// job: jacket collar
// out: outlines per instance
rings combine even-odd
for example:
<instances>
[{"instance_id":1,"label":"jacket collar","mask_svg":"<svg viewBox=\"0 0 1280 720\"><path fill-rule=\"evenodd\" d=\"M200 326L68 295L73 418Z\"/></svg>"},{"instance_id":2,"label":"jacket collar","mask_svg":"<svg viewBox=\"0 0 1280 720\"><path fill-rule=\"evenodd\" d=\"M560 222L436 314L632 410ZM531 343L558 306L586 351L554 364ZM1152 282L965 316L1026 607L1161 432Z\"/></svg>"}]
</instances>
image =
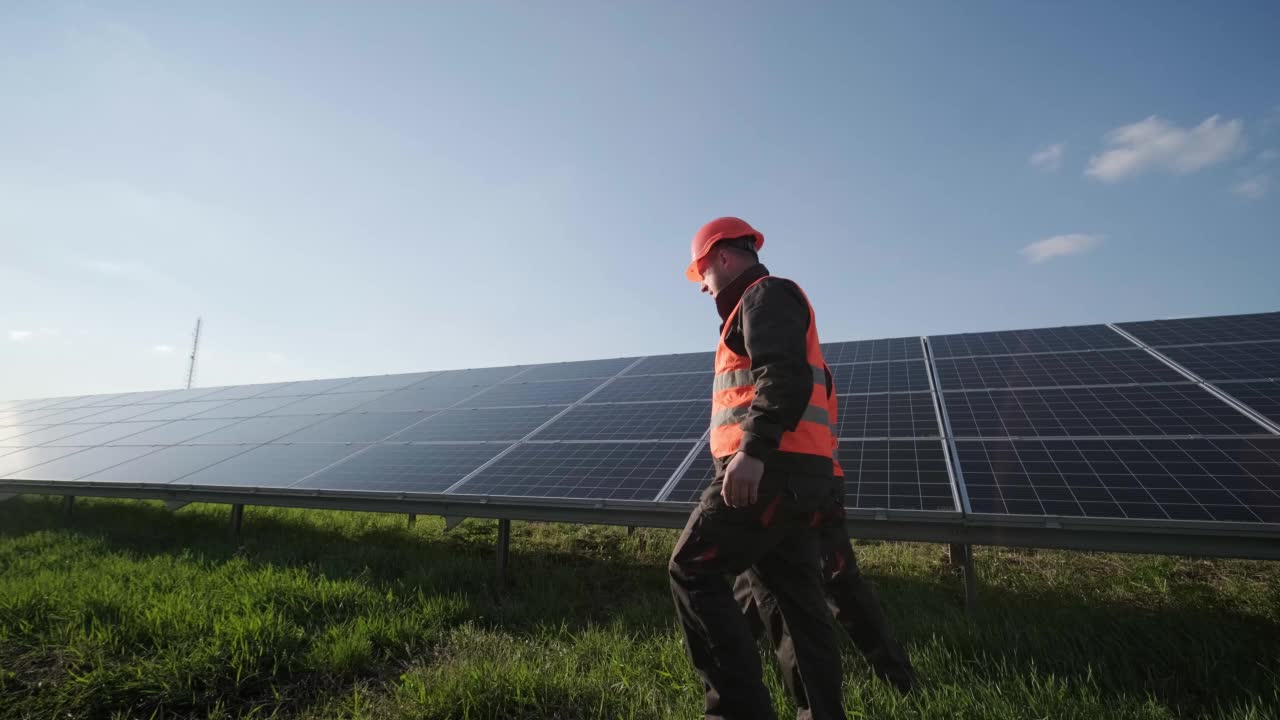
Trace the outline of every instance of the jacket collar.
<instances>
[{"instance_id":1,"label":"jacket collar","mask_svg":"<svg viewBox=\"0 0 1280 720\"><path fill-rule=\"evenodd\" d=\"M747 288L758 280L769 275L769 270L762 264L758 263L743 272L715 297L716 306L722 321L726 321L740 301Z\"/></svg>"}]
</instances>

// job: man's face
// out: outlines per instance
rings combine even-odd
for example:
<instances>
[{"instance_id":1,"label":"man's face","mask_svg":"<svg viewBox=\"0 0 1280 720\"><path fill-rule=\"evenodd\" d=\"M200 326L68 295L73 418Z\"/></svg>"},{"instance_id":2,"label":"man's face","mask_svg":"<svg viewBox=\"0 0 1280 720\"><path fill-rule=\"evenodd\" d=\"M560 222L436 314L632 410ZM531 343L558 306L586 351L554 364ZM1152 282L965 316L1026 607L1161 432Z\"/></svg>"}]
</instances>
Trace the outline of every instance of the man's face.
<instances>
[{"instance_id":1,"label":"man's face","mask_svg":"<svg viewBox=\"0 0 1280 720\"><path fill-rule=\"evenodd\" d=\"M713 298L734 279L727 276L726 263L722 257L722 252L718 249L713 249L699 264L698 268L702 275L701 292L710 294Z\"/></svg>"}]
</instances>

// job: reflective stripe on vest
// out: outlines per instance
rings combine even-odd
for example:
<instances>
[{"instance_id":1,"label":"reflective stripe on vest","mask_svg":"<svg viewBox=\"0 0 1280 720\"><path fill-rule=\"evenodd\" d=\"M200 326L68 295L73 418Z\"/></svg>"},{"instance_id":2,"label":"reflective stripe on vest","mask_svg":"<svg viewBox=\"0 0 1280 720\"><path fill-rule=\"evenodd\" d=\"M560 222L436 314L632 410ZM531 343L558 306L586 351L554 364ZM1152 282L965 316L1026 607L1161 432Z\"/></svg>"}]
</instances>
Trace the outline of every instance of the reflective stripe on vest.
<instances>
[{"instance_id":1,"label":"reflective stripe on vest","mask_svg":"<svg viewBox=\"0 0 1280 720\"><path fill-rule=\"evenodd\" d=\"M748 416L756 393L750 358L736 353L727 346L725 338L734 318L741 308L741 299L726 321L717 349L712 394L710 448L714 458L733 455L741 446L743 434L741 424ZM795 429L783 433L779 445L779 451L817 455L831 458L835 476L844 476L834 456L836 442L837 403L833 388L829 394L827 386L827 368L818 339L814 311L809 304L810 323L806 335L806 353L813 380L809 403ZM763 278L747 288L746 292Z\"/></svg>"}]
</instances>

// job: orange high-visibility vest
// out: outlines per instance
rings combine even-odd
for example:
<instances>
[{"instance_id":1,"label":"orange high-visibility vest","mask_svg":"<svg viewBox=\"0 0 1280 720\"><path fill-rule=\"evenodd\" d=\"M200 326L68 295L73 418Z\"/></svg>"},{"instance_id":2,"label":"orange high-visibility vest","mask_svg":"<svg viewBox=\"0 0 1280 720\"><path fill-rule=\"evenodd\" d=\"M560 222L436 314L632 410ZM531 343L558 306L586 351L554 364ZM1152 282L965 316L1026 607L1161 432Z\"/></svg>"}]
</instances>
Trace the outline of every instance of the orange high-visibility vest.
<instances>
[{"instance_id":1,"label":"orange high-visibility vest","mask_svg":"<svg viewBox=\"0 0 1280 720\"><path fill-rule=\"evenodd\" d=\"M713 385L710 446L713 457L719 458L735 454L741 447L743 435L741 424L747 417L756 392L751 370L751 359L730 349L724 340L742 304L741 298L724 324L716 353ZM817 331L815 313L806 296L801 292L809 311L809 324L806 336L806 354L812 373L813 384L809 404L796 428L782 434L778 451L815 455L831 458L834 476L843 478L843 472L834 456L836 445L837 401L833 390L829 396L826 381L828 368L822 354ZM761 278L747 288L742 297L753 287L766 278Z\"/></svg>"}]
</instances>

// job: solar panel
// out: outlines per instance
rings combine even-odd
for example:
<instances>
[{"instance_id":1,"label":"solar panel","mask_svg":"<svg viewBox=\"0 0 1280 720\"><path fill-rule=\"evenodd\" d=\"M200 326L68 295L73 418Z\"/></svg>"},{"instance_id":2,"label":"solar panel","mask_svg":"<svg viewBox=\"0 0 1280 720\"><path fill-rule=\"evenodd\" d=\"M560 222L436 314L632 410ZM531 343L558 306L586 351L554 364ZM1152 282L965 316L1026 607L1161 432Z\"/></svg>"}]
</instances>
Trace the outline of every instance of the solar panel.
<instances>
[{"instance_id":1,"label":"solar panel","mask_svg":"<svg viewBox=\"0 0 1280 720\"><path fill-rule=\"evenodd\" d=\"M428 417L438 411L425 412L365 413L338 415L305 428L289 435L279 438L279 442L330 443L371 443L386 439L398 432Z\"/></svg>"},{"instance_id":2,"label":"solar panel","mask_svg":"<svg viewBox=\"0 0 1280 720\"><path fill-rule=\"evenodd\" d=\"M342 393L369 392L380 391L384 392L408 388L418 384L437 374L433 372L412 373L364 377L357 379L341 388Z\"/></svg>"},{"instance_id":3,"label":"solar panel","mask_svg":"<svg viewBox=\"0 0 1280 720\"><path fill-rule=\"evenodd\" d=\"M677 402L605 404L584 404L576 406L535 435L536 440L699 440L710 424L710 401L682 401Z\"/></svg>"},{"instance_id":4,"label":"solar panel","mask_svg":"<svg viewBox=\"0 0 1280 720\"><path fill-rule=\"evenodd\" d=\"M566 405L576 402L601 384L601 380L589 379L494 385L484 392L459 403L459 407L504 407L538 405Z\"/></svg>"},{"instance_id":5,"label":"solar panel","mask_svg":"<svg viewBox=\"0 0 1280 720\"><path fill-rule=\"evenodd\" d=\"M1280 378L1280 341L1267 342L1161 348L1161 353L1207 381L1247 380Z\"/></svg>"},{"instance_id":6,"label":"solar panel","mask_svg":"<svg viewBox=\"0 0 1280 720\"><path fill-rule=\"evenodd\" d=\"M191 436L182 441L191 444L212 444L216 445L231 444L260 444L274 441L332 416L309 415L307 416L263 416L236 421L231 424L219 427L209 432ZM136 444L131 438L116 443Z\"/></svg>"},{"instance_id":7,"label":"solar panel","mask_svg":"<svg viewBox=\"0 0 1280 720\"><path fill-rule=\"evenodd\" d=\"M234 422L230 420L195 419L172 421L136 434L110 441L110 445L165 445L178 444L195 437L211 432Z\"/></svg>"},{"instance_id":8,"label":"solar panel","mask_svg":"<svg viewBox=\"0 0 1280 720\"><path fill-rule=\"evenodd\" d=\"M193 388L178 390L163 390L122 394L118 396L109 396L103 401L94 405L125 405L188 402L198 400L205 400L214 392L216 388Z\"/></svg>"},{"instance_id":9,"label":"solar panel","mask_svg":"<svg viewBox=\"0 0 1280 720\"><path fill-rule=\"evenodd\" d=\"M1187 439L957 441L956 447L973 513L1171 520L1194 520L1245 523L1280 523L1280 437L1261 438Z\"/></svg>"},{"instance_id":10,"label":"solar panel","mask_svg":"<svg viewBox=\"0 0 1280 720\"><path fill-rule=\"evenodd\" d=\"M478 495L613 500L654 500L693 447L694 442L612 443L528 443L518 446L457 488L452 492Z\"/></svg>"},{"instance_id":11,"label":"solar panel","mask_svg":"<svg viewBox=\"0 0 1280 720\"><path fill-rule=\"evenodd\" d=\"M433 376L416 387L434 388L459 387L496 384L511 379L524 370L524 366L508 366L504 367L484 368L446 371Z\"/></svg>"},{"instance_id":12,"label":"solar panel","mask_svg":"<svg viewBox=\"0 0 1280 720\"><path fill-rule=\"evenodd\" d=\"M295 487L369 492L441 493L509 446L501 443L482 444L378 444L298 484Z\"/></svg>"},{"instance_id":13,"label":"solar panel","mask_svg":"<svg viewBox=\"0 0 1280 720\"><path fill-rule=\"evenodd\" d=\"M942 390L965 389L1053 387L1184 382L1186 377L1141 349L1129 350L1095 351L1032 355L1015 355L969 358L936 358L935 362Z\"/></svg>"},{"instance_id":14,"label":"solar panel","mask_svg":"<svg viewBox=\"0 0 1280 720\"><path fill-rule=\"evenodd\" d=\"M264 412L264 416L281 415L334 414L362 408L362 406L388 393L382 391L349 393L344 391L327 394L305 397L277 408Z\"/></svg>"},{"instance_id":15,"label":"solar panel","mask_svg":"<svg viewBox=\"0 0 1280 720\"><path fill-rule=\"evenodd\" d=\"M0 456L0 476L7 479L15 477L17 473L32 467L66 456L84 449L77 447L30 447L13 450Z\"/></svg>"},{"instance_id":16,"label":"solar panel","mask_svg":"<svg viewBox=\"0 0 1280 720\"><path fill-rule=\"evenodd\" d=\"M623 376L677 373L704 372L710 373L714 371L714 359L715 355L712 351L671 355L646 357L635 366L625 371Z\"/></svg>"},{"instance_id":17,"label":"solar panel","mask_svg":"<svg viewBox=\"0 0 1280 720\"><path fill-rule=\"evenodd\" d=\"M927 338L934 358L962 357L1129 348L1135 347L1132 342L1105 325L1087 325L1041 329L975 333L935 336Z\"/></svg>"},{"instance_id":18,"label":"solar panel","mask_svg":"<svg viewBox=\"0 0 1280 720\"><path fill-rule=\"evenodd\" d=\"M124 412L133 412L133 419L141 421L186 419L227 405L231 401L194 401L182 403L147 405L138 405L119 407L93 416L96 421L109 413L120 414ZM146 410L142 415L137 414L137 410Z\"/></svg>"},{"instance_id":19,"label":"solar panel","mask_svg":"<svg viewBox=\"0 0 1280 720\"><path fill-rule=\"evenodd\" d=\"M1122 323L1117 326L1153 347L1180 345L1271 340L1280 340L1280 312Z\"/></svg>"},{"instance_id":20,"label":"solar panel","mask_svg":"<svg viewBox=\"0 0 1280 720\"><path fill-rule=\"evenodd\" d=\"M1088 436L1241 435L1267 434L1267 430L1200 386L1187 384L1164 385L947 392L942 395L954 437L1065 437Z\"/></svg>"},{"instance_id":21,"label":"solar panel","mask_svg":"<svg viewBox=\"0 0 1280 720\"><path fill-rule=\"evenodd\" d=\"M149 448L149 453L79 478L88 482L133 483L168 483L239 454L246 452L249 448L242 446L207 445L203 446L173 446L161 448ZM143 448L116 447L100 449L118 450Z\"/></svg>"},{"instance_id":22,"label":"solar panel","mask_svg":"<svg viewBox=\"0 0 1280 720\"><path fill-rule=\"evenodd\" d=\"M112 423L127 420L139 419L140 415L153 413L159 408L167 407L164 405L132 405L128 406L119 406L107 408L99 408L99 411L86 420L95 423Z\"/></svg>"},{"instance_id":23,"label":"solar panel","mask_svg":"<svg viewBox=\"0 0 1280 720\"><path fill-rule=\"evenodd\" d=\"M116 398L121 397L117 394L110 395L94 395L64 398L59 402L48 405L47 408L64 410L66 409L84 407L95 403L114 400ZM116 402L112 404L125 404Z\"/></svg>"},{"instance_id":24,"label":"solar panel","mask_svg":"<svg viewBox=\"0 0 1280 720\"><path fill-rule=\"evenodd\" d=\"M711 483L714 478L715 470L714 460L711 455L709 450L705 445L701 445L695 452L691 462L665 497L663 501L683 503L696 503L700 501L701 494Z\"/></svg>"},{"instance_id":25,"label":"solar panel","mask_svg":"<svg viewBox=\"0 0 1280 720\"><path fill-rule=\"evenodd\" d=\"M941 440L896 440L842 441L837 449L837 459L845 473L846 494L845 505L850 508L957 512L957 507L951 487L945 452Z\"/></svg>"},{"instance_id":26,"label":"solar panel","mask_svg":"<svg viewBox=\"0 0 1280 720\"><path fill-rule=\"evenodd\" d=\"M896 360L923 359L923 352L920 337L902 337L896 338L821 344L821 348L824 359L828 365Z\"/></svg>"},{"instance_id":27,"label":"solar panel","mask_svg":"<svg viewBox=\"0 0 1280 720\"><path fill-rule=\"evenodd\" d=\"M338 391L345 386L354 382L355 378L340 378L338 379L325 379L291 382L264 392L254 397L271 397L313 395Z\"/></svg>"},{"instance_id":28,"label":"solar panel","mask_svg":"<svg viewBox=\"0 0 1280 720\"><path fill-rule=\"evenodd\" d=\"M1254 381L1252 382L1230 382L1219 385L1219 389L1275 423L1280 423L1280 381Z\"/></svg>"},{"instance_id":29,"label":"solar panel","mask_svg":"<svg viewBox=\"0 0 1280 720\"><path fill-rule=\"evenodd\" d=\"M283 387L290 383L268 383L251 385L233 386L217 389L200 399L208 401L217 400L237 400L257 397L267 392Z\"/></svg>"},{"instance_id":30,"label":"solar panel","mask_svg":"<svg viewBox=\"0 0 1280 720\"><path fill-rule=\"evenodd\" d=\"M26 469L8 474L9 479L47 481L72 481L154 451L155 447L116 447L101 446L86 448L63 448L72 452Z\"/></svg>"},{"instance_id":31,"label":"solar panel","mask_svg":"<svg viewBox=\"0 0 1280 720\"><path fill-rule=\"evenodd\" d=\"M830 366L835 383L837 393L841 395L892 392L906 392L930 390L927 367L920 361L890 361L884 362L837 365Z\"/></svg>"},{"instance_id":32,"label":"solar panel","mask_svg":"<svg viewBox=\"0 0 1280 720\"><path fill-rule=\"evenodd\" d=\"M359 409L363 412L392 412L438 410L448 408L486 388L470 386L432 388L423 385L418 387L393 392L371 401Z\"/></svg>"},{"instance_id":33,"label":"solar panel","mask_svg":"<svg viewBox=\"0 0 1280 720\"><path fill-rule=\"evenodd\" d=\"M92 446L104 444L140 433L164 425L167 421L134 422L130 421L97 425L85 425L86 430L48 443L53 446Z\"/></svg>"},{"instance_id":34,"label":"solar panel","mask_svg":"<svg viewBox=\"0 0 1280 720\"><path fill-rule=\"evenodd\" d=\"M242 418L253 417L287 406L298 401L299 397L274 397L270 398L255 398L230 401L223 405L204 411L193 417L200 419Z\"/></svg>"},{"instance_id":35,"label":"solar panel","mask_svg":"<svg viewBox=\"0 0 1280 720\"><path fill-rule=\"evenodd\" d=\"M577 379L605 379L615 376L634 362L637 358L615 358L609 359L558 363L532 366L518 376L518 380L522 382Z\"/></svg>"},{"instance_id":36,"label":"solar panel","mask_svg":"<svg viewBox=\"0 0 1280 720\"><path fill-rule=\"evenodd\" d=\"M53 442L101 427L101 425L82 423L39 427L30 431L7 440L8 444L23 446L36 446Z\"/></svg>"},{"instance_id":37,"label":"solar panel","mask_svg":"<svg viewBox=\"0 0 1280 720\"><path fill-rule=\"evenodd\" d=\"M624 376L617 378L591 397L591 402L622 402L700 400L710 398L714 373L686 373L644 376Z\"/></svg>"},{"instance_id":38,"label":"solar panel","mask_svg":"<svg viewBox=\"0 0 1280 720\"><path fill-rule=\"evenodd\" d=\"M940 433L932 393L895 393L843 396L839 398L838 424L837 435L842 438L886 438L890 437L909 438L938 437Z\"/></svg>"},{"instance_id":39,"label":"solar panel","mask_svg":"<svg viewBox=\"0 0 1280 720\"><path fill-rule=\"evenodd\" d=\"M540 407L498 408L476 408L443 410L389 439L395 442L462 441L511 441L520 440L557 413L563 411L563 407Z\"/></svg>"},{"instance_id":40,"label":"solar panel","mask_svg":"<svg viewBox=\"0 0 1280 720\"><path fill-rule=\"evenodd\" d=\"M48 426L34 425L14 425L12 426L0 427L0 442L7 441ZM12 444L20 446L24 444L20 442L16 442Z\"/></svg>"},{"instance_id":41,"label":"solar panel","mask_svg":"<svg viewBox=\"0 0 1280 720\"><path fill-rule=\"evenodd\" d=\"M174 485L189 486L246 487L281 488L290 486L309 475L325 468L366 447L358 444L312 444L271 444L259 446L199 471L173 481Z\"/></svg>"},{"instance_id":42,"label":"solar panel","mask_svg":"<svg viewBox=\"0 0 1280 720\"><path fill-rule=\"evenodd\" d=\"M74 422L91 416L95 414L103 411L103 409L86 408L78 408L69 410L55 411L40 417L41 424L52 425L57 425Z\"/></svg>"}]
</instances>

